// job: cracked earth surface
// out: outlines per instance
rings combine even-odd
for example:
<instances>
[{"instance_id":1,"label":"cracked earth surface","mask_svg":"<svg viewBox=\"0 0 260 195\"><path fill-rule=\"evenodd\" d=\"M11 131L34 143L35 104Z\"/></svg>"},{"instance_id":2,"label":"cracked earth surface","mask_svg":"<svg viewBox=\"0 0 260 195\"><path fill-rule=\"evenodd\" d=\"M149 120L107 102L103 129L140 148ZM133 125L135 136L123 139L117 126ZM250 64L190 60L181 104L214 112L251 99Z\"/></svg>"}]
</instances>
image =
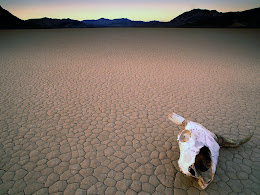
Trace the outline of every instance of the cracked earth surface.
<instances>
[{"instance_id":1,"label":"cracked earth surface","mask_svg":"<svg viewBox=\"0 0 260 195\"><path fill-rule=\"evenodd\" d=\"M259 30L187 29L63 29L59 30L26 30L0 31L0 84L1 88L0 111L0 194L175 194L258 194L260 190L260 148L259 144L260 132L260 101ZM195 180L185 176L180 172L177 164L179 153L176 137L180 129L166 118L172 111L186 118L200 123L212 132L236 138L254 133L253 139L237 149L221 149L217 169L214 180L206 190L201 190Z\"/></svg>"}]
</instances>

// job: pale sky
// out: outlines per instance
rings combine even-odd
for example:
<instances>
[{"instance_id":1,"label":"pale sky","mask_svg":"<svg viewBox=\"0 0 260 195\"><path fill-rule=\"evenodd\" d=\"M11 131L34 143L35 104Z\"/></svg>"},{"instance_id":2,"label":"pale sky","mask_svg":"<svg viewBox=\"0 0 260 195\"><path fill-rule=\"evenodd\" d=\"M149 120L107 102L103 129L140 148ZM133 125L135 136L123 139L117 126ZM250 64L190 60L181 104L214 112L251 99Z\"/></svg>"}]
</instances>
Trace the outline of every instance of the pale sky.
<instances>
[{"instance_id":1,"label":"pale sky","mask_svg":"<svg viewBox=\"0 0 260 195\"><path fill-rule=\"evenodd\" d=\"M189 0L0 0L0 5L5 9L6 9L14 15L22 19L40 18L44 17L55 18L69 18L79 20L106 18L110 19L121 18L127 18L133 20L137 20L150 21L154 20L165 21L169 21L186 11L189 11L195 8L214 10L222 12L237 11L241 11L258 7L260 7L260 0L195 0L197 1Z\"/></svg>"}]
</instances>

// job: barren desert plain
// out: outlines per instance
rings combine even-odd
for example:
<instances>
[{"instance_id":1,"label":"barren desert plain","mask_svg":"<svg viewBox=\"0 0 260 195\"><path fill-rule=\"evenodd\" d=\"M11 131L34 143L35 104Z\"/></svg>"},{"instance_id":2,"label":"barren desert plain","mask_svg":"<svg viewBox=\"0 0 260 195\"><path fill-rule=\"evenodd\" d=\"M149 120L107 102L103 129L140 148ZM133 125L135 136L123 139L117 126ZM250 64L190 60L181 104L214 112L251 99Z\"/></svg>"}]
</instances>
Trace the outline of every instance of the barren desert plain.
<instances>
[{"instance_id":1,"label":"barren desert plain","mask_svg":"<svg viewBox=\"0 0 260 195\"><path fill-rule=\"evenodd\" d=\"M133 194L188 194L192 195L217 194L259 194L260 190L260 35L260 29L201 29L106 28L98 29L0 30L0 194L106 194L110 195ZM178 168L179 149L176 138L180 128L167 118L172 111L190 120L200 123L212 132L234 138L240 138L254 132L251 140L238 148L221 149L214 181L204 190L200 189L195 179L183 175Z\"/></svg>"}]
</instances>

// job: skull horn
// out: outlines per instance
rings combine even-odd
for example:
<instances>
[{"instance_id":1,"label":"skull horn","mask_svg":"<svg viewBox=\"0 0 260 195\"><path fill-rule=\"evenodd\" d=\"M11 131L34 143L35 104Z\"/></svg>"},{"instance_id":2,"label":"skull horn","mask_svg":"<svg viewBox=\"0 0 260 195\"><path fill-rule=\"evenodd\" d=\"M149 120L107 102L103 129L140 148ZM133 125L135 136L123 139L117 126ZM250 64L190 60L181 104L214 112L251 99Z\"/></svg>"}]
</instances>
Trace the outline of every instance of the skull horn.
<instances>
[{"instance_id":1,"label":"skull horn","mask_svg":"<svg viewBox=\"0 0 260 195\"><path fill-rule=\"evenodd\" d=\"M230 148L234 148L239 146L245 143L250 140L253 135L254 134L251 134L243 138L239 139L235 139L224 137L220 135L216 134L217 138L217 142L220 146L221 147Z\"/></svg>"},{"instance_id":2,"label":"skull horn","mask_svg":"<svg viewBox=\"0 0 260 195\"><path fill-rule=\"evenodd\" d=\"M171 121L178 125L183 126L185 127L187 123L187 120L184 118L176 114L177 113L171 113L173 114L169 114L168 117Z\"/></svg>"}]
</instances>

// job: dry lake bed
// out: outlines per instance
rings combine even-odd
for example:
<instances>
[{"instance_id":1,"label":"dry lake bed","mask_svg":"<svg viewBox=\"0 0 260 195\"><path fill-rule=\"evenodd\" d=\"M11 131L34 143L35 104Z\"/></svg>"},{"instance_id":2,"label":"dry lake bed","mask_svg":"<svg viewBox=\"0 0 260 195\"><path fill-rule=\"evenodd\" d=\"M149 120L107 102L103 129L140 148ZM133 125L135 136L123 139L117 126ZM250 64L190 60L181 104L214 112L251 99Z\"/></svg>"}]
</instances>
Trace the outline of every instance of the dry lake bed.
<instances>
[{"instance_id":1,"label":"dry lake bed","mask_svg":"<svg viewBox=\"0 0 260 195\"><path fill-rule=\"evenodd\" d=\"M176 194L259 194L260 188L260 46L260 29L161 29L108 28L104 29L17 30L0 31L0 194L112 194ZM238 139L254 132L253 138L247 143L236 149L221 149L217 169L214 180L206 190L201 190L195 180L182 174L178 167L179 150L176 139L179 128L166 118L172 111L186 118L200 123L213 132Z\"/></svg>"}]
</instances>

